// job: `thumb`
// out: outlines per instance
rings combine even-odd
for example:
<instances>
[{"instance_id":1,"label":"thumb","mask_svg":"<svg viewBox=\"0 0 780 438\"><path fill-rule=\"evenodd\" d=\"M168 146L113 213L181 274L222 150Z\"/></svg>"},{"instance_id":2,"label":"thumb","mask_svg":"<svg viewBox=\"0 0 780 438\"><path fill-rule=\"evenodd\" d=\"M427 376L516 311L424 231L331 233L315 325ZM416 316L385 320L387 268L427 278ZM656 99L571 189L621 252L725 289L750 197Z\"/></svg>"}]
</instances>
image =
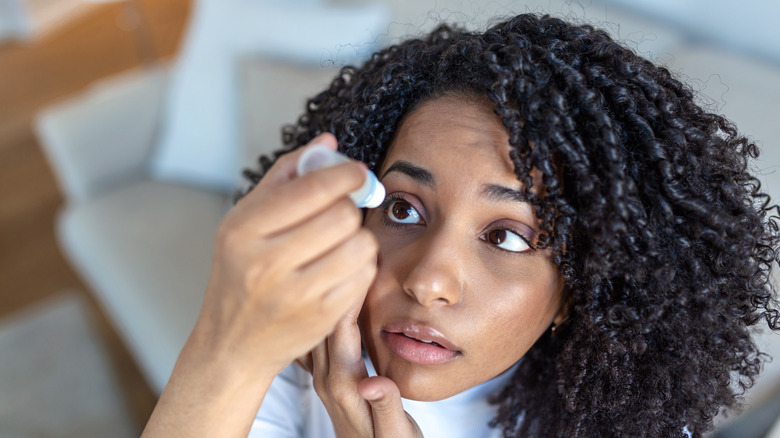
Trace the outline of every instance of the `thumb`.
<instances>
[{"instance_id":1,"label":"thumb","mask_svg":"<svg viewBox=\"0 0 780 438\"><path fill-rule=\"evenodd\" d=\"M337 140L333 134L326 132L316 136L306 145L280 158L272 168L268 172L261 181L260 185L270 187L274 187L284 182L291 180L297 176L297 162L303 152L310 147L316 144L323 145L333 150L337 150Z\"/></svg>"},{"instance_id":2,"label":"thumb","mask_svg":"<svg viewBox=\"0 0 780 438\"><path fill-rule=\"evenodd\" d=\"M375 438L398 437L422 437L422 433L414 420L404 411L399 390L396 384L387 377L377 376L364 379L358 385L358 394L370 404L373 418L374 434Z\"/></svg>"}]
</instances>

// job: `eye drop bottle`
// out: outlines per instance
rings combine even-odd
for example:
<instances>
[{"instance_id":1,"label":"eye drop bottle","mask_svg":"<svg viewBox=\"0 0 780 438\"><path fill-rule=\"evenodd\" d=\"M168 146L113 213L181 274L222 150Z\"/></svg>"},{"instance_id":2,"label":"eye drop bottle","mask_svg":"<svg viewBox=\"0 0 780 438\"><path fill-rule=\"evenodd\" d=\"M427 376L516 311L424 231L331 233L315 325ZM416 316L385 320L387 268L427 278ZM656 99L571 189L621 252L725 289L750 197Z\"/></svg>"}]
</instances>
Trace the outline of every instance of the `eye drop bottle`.
<instances>
[{"instance_id":1,"label":"eye drop bottle","mask_svg":"<svg viewBox=\"0 0 780 438\"><path fill-rule=\"evenodd\" d=\"M297 172L299 176L311 171L322 168L333 166L350 160L346 156L321 145L315 145L308 148L300 157L297 164ZM385 195L385 188L378 180L376 176L372 171L368 170L364 183L359 189L351 193L350 197L357 207L362 208L374 208L379 206L383 202Z\"/></svg>"}]
</instances>

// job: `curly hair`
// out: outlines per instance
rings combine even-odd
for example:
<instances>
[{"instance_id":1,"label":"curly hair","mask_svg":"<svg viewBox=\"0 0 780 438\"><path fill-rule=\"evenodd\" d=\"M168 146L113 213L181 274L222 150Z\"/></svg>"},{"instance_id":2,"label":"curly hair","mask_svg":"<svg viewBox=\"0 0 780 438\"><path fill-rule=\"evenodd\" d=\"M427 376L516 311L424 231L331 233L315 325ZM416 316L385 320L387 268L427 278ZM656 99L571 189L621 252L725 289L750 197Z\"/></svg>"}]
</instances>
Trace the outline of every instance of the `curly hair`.
<instances>
[{"instance_id":1,"label":"curly hair","mask_svg":"<svg viewBox=\"0 0 780 438\"><path fill-rule=\"evenodd\" d=\"M516 173L542 224L539 247L551 249L552 259L564 279L569 319L560 329L546 332L524 356L509 385L496 397L497 414L490 426L503 428L504 437L683 436L685 429L695 437L713 429L713 417L726 408L738 408L740 399L760 371L763 357L751 337L752 327L762 320L775 330L780 328L770 269L779 259L778 209L748 170L749 160L758 157L757 146L738 133L733 123L696 105L694 92L668 72L615 41L604 31L546 16L524 13L478 33L443 24L423 38L414 38L375 53L362 67L345 66L326 90L307 102L306 111L295 124L282 129L285 149L260 159L260 170L244 172L253 187L280 155L302 145L324 131L336 134L340 150L377 171L403 118L425 100L448 94L488 97L507 131ZM532 191L531 169L542 171L544 191Z\"/></svg>"}]
</instances>

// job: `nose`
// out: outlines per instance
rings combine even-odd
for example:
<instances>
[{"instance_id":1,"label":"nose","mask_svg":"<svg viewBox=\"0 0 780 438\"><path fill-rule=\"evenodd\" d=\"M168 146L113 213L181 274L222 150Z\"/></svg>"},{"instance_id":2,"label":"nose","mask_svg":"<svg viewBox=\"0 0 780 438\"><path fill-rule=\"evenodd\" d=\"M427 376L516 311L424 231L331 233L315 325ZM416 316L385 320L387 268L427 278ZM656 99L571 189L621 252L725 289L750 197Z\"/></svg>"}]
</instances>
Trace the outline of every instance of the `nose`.
<instances>
[{"instance_id":1,"label":"nose","mask_svg":"<svg viewBox=\"0 0 780 438\"><path fill-rule=\"evenodd\" d=\"M459 247L459 239L449 236L446 231L433 232L431 230L410 246L408 254L412 254L408 261L406 272L402 279L402 286L405 293L422 305L428 307L436 305L455 305L461 301L463 292L462 274L460 269L462 258L460 256L463 249Z\"/></svg>"}]
</instances>

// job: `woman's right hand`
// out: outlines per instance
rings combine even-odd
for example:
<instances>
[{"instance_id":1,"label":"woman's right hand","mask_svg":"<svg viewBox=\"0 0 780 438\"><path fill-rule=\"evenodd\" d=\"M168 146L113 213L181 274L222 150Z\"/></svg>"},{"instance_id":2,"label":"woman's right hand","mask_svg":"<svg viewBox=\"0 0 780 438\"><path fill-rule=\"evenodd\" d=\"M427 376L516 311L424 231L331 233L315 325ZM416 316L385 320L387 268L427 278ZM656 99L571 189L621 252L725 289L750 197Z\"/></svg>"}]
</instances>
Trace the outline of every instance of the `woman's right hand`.
<instances>
[{"instance_id":1,"label":"woman's right hand","mask_svg":"<svg viewBox=\"0 0 780 438\"><path fill-rule=\"evenodd\" d=\"M303 355L322 342L348 310L362 301L376 273L377 244L372 234L361 228L362 215L347 195L361 186L366 170L363 164L351 162L311 172L299 177L296 173L296 164L302 149L281 157L259 184L225 216L217 232L211 273L200 315L181 353L168 383L143 433L143 437L246 437L254 417L275 375L296 358ZM336 149L336 138L324 133L311 141Z\"/></svg>"},{"instance_id":2,"label":"woman's right hand","mask_svg":"<svg viewBox=\"0 0 780 438\"><path fill-rule=\"evenodd\" d=\"M202 310L192 336L215 357L228 357L237 366L277 373L296 358L306 353L326 337L351 306L362 300L376 272L377 243L369 231L362 229L362 213L347 196L362 185L366 170L362 163L350 162L296 176L296 162L305 147L280 158L256 187L226 215L217 232L212 269ZM309 144L322 144L336 150L336 138L330 134L321 134Z\"/></svg>"}]
</instances>

